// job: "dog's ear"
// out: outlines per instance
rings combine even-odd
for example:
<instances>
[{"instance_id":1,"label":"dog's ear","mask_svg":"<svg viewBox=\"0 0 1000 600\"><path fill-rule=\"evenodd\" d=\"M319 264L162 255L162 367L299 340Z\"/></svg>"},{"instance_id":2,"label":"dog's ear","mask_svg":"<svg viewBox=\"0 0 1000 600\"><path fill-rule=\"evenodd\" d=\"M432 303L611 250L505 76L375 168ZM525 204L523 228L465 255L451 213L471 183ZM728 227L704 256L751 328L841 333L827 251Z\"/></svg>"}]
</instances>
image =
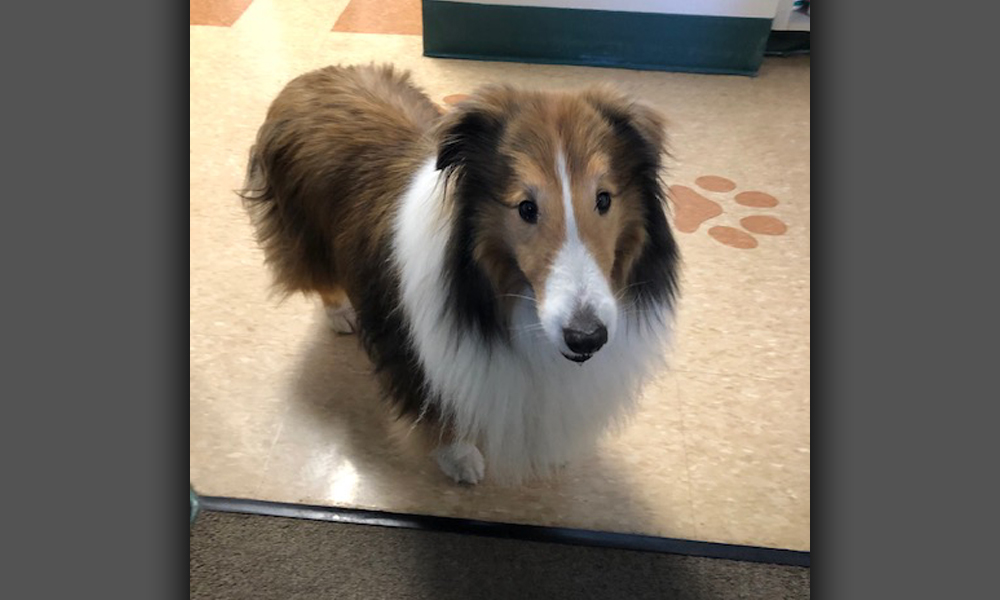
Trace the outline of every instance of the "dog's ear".
<instances>
[{"instance_id":1,"label":"dog's ear","mask_svg":"<svg viewBox=\"0 0 1000 600\"><path fill-rule=\"evenodd\" d=\"M436 130L437 147L438 149L436 169L450 171L469 165L480 159L487 159L496 148L506 119L510 114L516 101L516 91L506 86L491 86L480 90L456 105L443 116Z\"/></svg>"},{"instance_id":2,"label":"dog's ear","mask_svg":"<svg viewBox=\"0 0 1000 600\"><path fill-rule=\"evenodd\" d=\"M614 129L618 135L623 136L630 146L634 147L633 142L641 142L658 166L663 155L667 152L666 119L657 110L626 95L610 87L595 87L585 92L584 97Z\"/></svg>"},{"instance_id":3,"label":"dog's ear","mask_svg":"<svg viewBox=\"0 0 1000 600\"><path fill-rule=\"evenodd\" d=\"M611 146L617 149L611 160L617 160L620 168L629 173L632 186L639 191L644 214L644 231L639 235L641 251L631 261L616 264L615 278L638 306L673 301L677 288L677 267L679 252L666 217L666 192L660 176L661 167L667 154L666 119L656 110L608 87L589 89L584 96L611 127L615 139Z\"/></svg>"}]
</instances>

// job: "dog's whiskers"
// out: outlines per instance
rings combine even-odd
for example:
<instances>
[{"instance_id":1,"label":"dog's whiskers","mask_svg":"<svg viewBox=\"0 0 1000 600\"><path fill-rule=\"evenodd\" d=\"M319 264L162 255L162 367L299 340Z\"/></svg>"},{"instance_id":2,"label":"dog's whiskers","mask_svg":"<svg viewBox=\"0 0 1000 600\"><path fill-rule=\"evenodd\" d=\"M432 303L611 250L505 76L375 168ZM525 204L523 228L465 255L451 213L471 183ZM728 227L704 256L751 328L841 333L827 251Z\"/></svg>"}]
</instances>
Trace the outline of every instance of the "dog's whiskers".
<instances>
[{"instance_id":1,"label":"dog's whiskers","mask_svg":"<svg viewBox=\"0 0 1000 600\"><path fill-rule=\"evenodd\" d=\"M621 300L625 294L630 288L646 284L651 283L650 281L642 281L633 283L624 287L618 291L615 295L616 299Z\"/></svg>"},{"instance_id":2,"label":"dog's whiskers","mask_svg":"<svg viewBox=\"0 0 1000 600\"><path fill-rule=\"evenodd\" d=\"M529 325L512 329L512 331L514 334L511 339L515 339L534 333L544 330L544 326L540 323L535 323Z\"/></svg>"},{"instance_id":3,"label":"dog's whiskers","mask_svg":"<svg viewBox=\"0 0 1000 600\"><path fill-rule=\"evenodd\" d=\"M507 298L505 297L518 298L528 300L537 305L537 300L534 298L529 296L518 294L501 294L496 297L499 298Z\"/></svg>"}]
</instances>

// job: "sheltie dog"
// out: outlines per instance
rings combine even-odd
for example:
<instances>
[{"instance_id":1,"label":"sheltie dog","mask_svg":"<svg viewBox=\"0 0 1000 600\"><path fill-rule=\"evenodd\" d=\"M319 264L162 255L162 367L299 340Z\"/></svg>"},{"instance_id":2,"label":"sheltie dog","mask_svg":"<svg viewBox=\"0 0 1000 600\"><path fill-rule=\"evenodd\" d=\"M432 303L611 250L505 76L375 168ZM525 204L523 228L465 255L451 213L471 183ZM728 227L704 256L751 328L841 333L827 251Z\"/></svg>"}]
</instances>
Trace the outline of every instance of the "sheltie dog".
<instances>
[{"instance_id":1,"label":"sheltie dog","mask_svg":"<svg viewBox=\"0 0 1000 600\"><path fill-rule=\"evenodd\" d=\"M546 475L592 445L606 429L631 413L643 383L664 361L677 287L678 250L667 221L661 168L665 153L664 119L656 112L607 86L571 93L527 91L501 85L483 87L445 114L402 73L390 67L355 66L322 68L292 80L272 103L251 152L245 189L241 193L279 291L317 293L336 332L357 332L392 405L420 425L431 424L439 440L433 455L443 472L458 482L477 484L486 474L505 483Z\"/></svg>"}]
</instances>

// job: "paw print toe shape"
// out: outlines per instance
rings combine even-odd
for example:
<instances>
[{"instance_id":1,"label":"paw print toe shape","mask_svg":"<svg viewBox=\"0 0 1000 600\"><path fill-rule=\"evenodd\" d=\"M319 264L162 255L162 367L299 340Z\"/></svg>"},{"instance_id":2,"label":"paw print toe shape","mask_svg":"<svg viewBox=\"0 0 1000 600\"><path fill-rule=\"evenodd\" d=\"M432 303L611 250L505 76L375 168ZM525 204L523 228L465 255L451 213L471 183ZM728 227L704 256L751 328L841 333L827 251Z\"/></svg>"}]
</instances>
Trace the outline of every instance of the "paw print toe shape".
<instances>
[{"instance_id":1,"label":"paw print toe shape","mask_svg":"<svg viewBox=\"0 0 1000 600\"><path fill-rule=\"evenodd\" d=\"M674 226L681 233L695 233L705 223L727 213L723 206L732 203L751 208L773 208L780 203L773 195L759 191L743 191L730 198L728 194L738 188L737 183L721 176L707 175L696 178L695 184L700 190L682 185L670 186L670 199L674 208ZM756 249L760 243L756 236L780 236L786 233L788 226L776 217L762 214L745 216L739 220L739 227L727 225L714 225L706 231L711 238L728 247L739 249Z\"/></svg>"}]
</instances>

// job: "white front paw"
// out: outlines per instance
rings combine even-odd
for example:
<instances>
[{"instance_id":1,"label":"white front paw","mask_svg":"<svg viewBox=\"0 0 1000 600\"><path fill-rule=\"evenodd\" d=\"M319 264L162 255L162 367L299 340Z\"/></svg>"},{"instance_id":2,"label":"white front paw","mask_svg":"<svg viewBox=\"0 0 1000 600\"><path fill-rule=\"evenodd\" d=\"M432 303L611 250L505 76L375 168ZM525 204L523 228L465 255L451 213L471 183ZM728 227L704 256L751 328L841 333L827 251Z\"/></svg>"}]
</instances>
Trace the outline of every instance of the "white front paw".
<instances>
[{"instance_id":1,"label":"white front paw","mask_svg":"<svg viewBox=\"0 0 1000 600\"><path fill-rule=\"evenodd\" d=\"M458 442L439 448L433 453L439 466L444 473L458 483L477 484L483 479L485 472L485 461L479 450L472 444L465 442Z\"/></svg>"}]
</instances>

